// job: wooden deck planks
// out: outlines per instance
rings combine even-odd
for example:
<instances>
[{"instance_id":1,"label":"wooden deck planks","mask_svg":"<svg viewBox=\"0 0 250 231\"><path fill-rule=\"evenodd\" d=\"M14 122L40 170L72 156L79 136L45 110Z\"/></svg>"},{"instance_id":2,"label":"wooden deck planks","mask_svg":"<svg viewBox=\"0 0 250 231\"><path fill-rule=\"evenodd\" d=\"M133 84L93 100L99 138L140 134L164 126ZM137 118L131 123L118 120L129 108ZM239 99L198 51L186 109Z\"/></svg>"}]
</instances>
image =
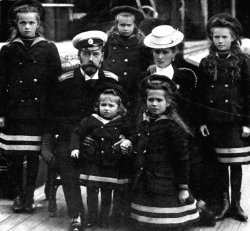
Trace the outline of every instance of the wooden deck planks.
<instances>
[{"instance_id":1,"label":"wooden deck planks","mask_svg":"<svg viewBox=\"0 0 250 231\"><path fill-rule=\"evenodd\" d=\"M58 210L55 218L50 218L47 210L47 206L48 202L44 200L44 195L41 196L44 188L39 188L40 192L37 192L36 200L36 204L37 208L34 214L14 214L11 209L13 201L9 200L0 200L0 231L67 231L69 227L69 223L70 221L68 217L63 192L60 186L57 193L57 200ZM215 227L196 227L190 228L190 231L250 231L250 222L245 222L245 223L237 221L231 218L226 219L217 223ZM242 206L250 217L250 165L243 166L243 175L242 198ZM89 229L85 229L85 231L129 231L129 228L125 227L111 227L107 229L95 228ZM86 189L82 186L82 191L83 201L86 208Z\"/></svg>"}]
</instances>

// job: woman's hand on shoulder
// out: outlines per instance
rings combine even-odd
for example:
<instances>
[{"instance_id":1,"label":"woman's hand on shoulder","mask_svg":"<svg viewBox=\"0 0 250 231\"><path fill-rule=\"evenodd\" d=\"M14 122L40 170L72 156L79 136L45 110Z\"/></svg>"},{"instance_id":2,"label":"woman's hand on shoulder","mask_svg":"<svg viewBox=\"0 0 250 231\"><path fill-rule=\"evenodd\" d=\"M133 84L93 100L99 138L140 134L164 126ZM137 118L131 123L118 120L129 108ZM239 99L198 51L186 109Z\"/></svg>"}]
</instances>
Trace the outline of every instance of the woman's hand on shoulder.
<instances>
[{"instance_id":1,"label":"woman's hand on shoulder","mask_svg":"<svg viewBox=\"0 0 250 231\"><path fill-rule=\"evenodd\" d=\"M153 64L151 65L147 68L147 72L148 71L152 74L154 74L156 71L156 66L157 65Z\"/></svg>"}]
</instances>

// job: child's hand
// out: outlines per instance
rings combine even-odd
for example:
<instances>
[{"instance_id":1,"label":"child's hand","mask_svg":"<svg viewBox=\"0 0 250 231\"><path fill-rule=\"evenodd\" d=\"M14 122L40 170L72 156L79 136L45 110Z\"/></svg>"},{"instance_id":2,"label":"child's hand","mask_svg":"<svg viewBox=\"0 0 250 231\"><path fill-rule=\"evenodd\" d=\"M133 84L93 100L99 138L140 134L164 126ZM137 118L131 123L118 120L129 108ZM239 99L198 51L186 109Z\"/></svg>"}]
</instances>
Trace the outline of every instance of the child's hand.
<instances>
[{"instance_id":1,"label":"child's hand","mask_svg":"<svg viewBox=\"0 0 250 231\"><path fill-rule=\"evenodd\" d=\"M200 131L203 137L204 136L205 137L210 135L209 129L208 129L207 125L204 125L200 126Z\"/></svg>"},{"instance_id":2,"label":"child's hand","mask_svg":"<svg viewBox=\"0 0 250 231\"><path fill-rule=\"evenodd\" d=\"M126 139L125 139L121 142L120 147L123 155L124 154L129 154L130 149L131 151L132 145L132 144L130 140Z\"/></svg>"},{"instance_id":3,"label":"child's hand","mask_svg":"<svg viewBox=\"0 0 250 231\"><path fill-rule=\"evenodd\" d=\"M114 144L112 148L114 149L112 150L119 150L120 146L120 145L123 141L125 139L124 135L120 135L119 137L119 141L118 141Z\"/></svg>"},{"instance_id":4,"label":"child's hand","mask_svg":"<svg viewBox=\"0 0 250 231\"><path fill-rule=\"evenodd\" d=\"M180 190L178 196L179 201L183 204L184 202L185 204L185 202L189 197L189 191L185 189L186 190Z\"/></svg>"},{"instance_id":5,"label":"child's hand","mask_svg":"<svg viewBox=\"0 0 250 231\"><path fill-rule=\"evenodd\" d=\"M156 65L154 64L152 65L150 65L147 70L148 71L152 74L154 74L156 71Z\"/></svg>"},{"instance_id":6,"label":"child's hand","mask_svg":"<svg viewBox=\"0 0 250 231\"><path fill-rule=\"evenodd\" d=\"M242 126L242 135L241 133L242 137L246 137L244 138L249 137L250 133L250 128L245 126Z\"/></svg>"},{"instance_id":7,"label":"child's hand","mask_svg":"<svg viewBox=\"0 0 250 231\"><path fill-rule=\"evenodd\" d=\"M0 117L0 125L1 129L3 127L5 127L5 118L4 117Z\"/></svg>"},{"instance_id":8,"label":"child's hand","mask_svg":"<svg viewBox=\"0 0 250 231\"><path fill-rule=\"evenodd\" d=\"M74 158L78 159L79 157L79 155L80 151L76 149L72 151L71 152L71 157Z\"/></svg>"}]
</instances>

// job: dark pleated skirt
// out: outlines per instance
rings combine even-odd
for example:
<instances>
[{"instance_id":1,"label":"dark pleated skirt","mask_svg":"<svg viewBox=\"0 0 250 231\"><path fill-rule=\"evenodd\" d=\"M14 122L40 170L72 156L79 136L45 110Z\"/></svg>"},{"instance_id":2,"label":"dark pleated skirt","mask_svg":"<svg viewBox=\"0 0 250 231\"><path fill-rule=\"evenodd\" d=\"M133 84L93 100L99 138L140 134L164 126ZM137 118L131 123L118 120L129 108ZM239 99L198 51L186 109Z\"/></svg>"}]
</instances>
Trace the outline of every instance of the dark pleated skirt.
<instances>
[{"instance_id":1,"label":"dark pleated skirt","mask_svg":"<svg viewBox=\"0 0 250 231\"><path fill-rule=\"evenodd\" d=\"M214 148L215 146L215 151L218 162L225 164L234 165L250 164L250 138L244 138L241 136L242 132L242 126L238 124L232 124L228 123L230 124L219 124L216 126L212 126L210 130L211 130L211 134L213 138Z\"/></svg>"},{"instance_id":2,"label":"dark pleated skirt","mask_svg":"<svg viewBox=\"0 0 250 231\"><path fill-rule=\"evenodd\" d=\"M135 192L132 199L131 206L131 217L132 219L138 227L157 228L155 229L174 228L188 226L195 222L199 220L199 214L196 208L196 201L191 194L185 204L180 204L177 195L166 195L145 191L141 191Z\"/></svg>"}]
</instances>

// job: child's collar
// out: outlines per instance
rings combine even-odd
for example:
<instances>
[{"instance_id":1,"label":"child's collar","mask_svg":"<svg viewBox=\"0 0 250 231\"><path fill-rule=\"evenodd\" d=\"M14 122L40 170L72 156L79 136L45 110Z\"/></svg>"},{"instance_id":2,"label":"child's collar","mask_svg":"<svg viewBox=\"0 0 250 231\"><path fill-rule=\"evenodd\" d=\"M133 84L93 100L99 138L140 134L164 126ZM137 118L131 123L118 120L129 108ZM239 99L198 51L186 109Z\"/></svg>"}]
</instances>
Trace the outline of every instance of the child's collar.
<instances>
[{"instance_id":1,"label":"child's collar","mask_svg":"<svg viewBox=\"0 0 250 231\"><path fill-rule=\"evenodd\" d=\"M33 42L31 46L32 46L42 41L46 41L46 39L41 37L36 37ZM23 41L22 40L20 37L15 38L12 42L15 42L20 43L24 45Z\"/></svg>"},{"instance_id":2,"label":"child's collar","mask_svg":"<svg viewBox=\"0 0 250 231\"><path fill-rule=\"evenodd\" d=\"M117 116L110 120L105 119L99 115L94 113L94 114L91 115L96 118L98 120L104 124L106 124L119 118L121 118L121 115L117 115Z\"/></svg>"},{"instance_id":3,"label":"child's collar","mask_svg":"<svg viewBox=\"0 0 250 231\"><path fill-rule=\"evenodd\" d=\"M144 112L143 115L143 121L147 121L150 122L150 118L151 118L148 112ZM165 119L169 119L170 118L166 115L160 115L159 117L154 120L156 121Z\"/></svg>"}]
</instances>

